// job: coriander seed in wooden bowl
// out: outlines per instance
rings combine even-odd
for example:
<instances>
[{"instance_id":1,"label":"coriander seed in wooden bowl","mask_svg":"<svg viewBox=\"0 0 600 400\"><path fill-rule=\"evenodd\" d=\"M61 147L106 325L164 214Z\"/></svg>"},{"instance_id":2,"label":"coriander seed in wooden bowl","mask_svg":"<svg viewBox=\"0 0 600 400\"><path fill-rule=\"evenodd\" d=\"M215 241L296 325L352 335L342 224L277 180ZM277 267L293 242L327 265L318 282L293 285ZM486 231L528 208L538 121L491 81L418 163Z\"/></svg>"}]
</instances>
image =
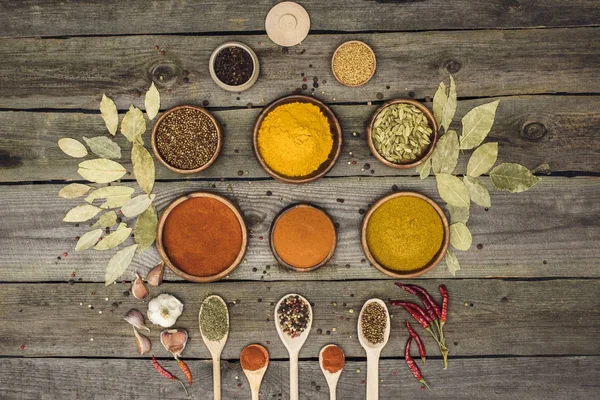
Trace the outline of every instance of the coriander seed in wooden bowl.
<instances>
[{"instance_id":1,"label":"coriander seed in wooden bowl","mask_svg":"<svg viewBox=\"0 0 600 400\"><path fill-rule=\"evenodd\" d=\"M431 155L438 140L438 127L432 112L420 102L410 99L396 99L384 102L373 114L367 128L367 141L372 154L382 163L393 168L406 169L414 167L422 163Z\"/></svg>"},{"instance_id":2,"label":"coriander seed in wooden bowl","mask_svg":"<svg viewBox=\"0 0 600 400\"><path fill-rule=\"evenodd\" d=\"M171 171L182 174L191 174L200 172L206 169L218 158L222 145L222 130L218 122L211 113L202 107L190 105L181 105L173 108L162 114L155 124L152 130L151 143L156 158Z\"/></svg>"},{"instance_id":3,"label":"coriander seed in wooden bowl","mask_svg":"<svg viewBox=\"0 0 600 400\"><path fill-rule=\"evenodd\" d=\"M332 72L337 81L348 87L357 87L365 84L374 76L376 69L376 57L372 48L362 41L353 40L342 43L335 51L332 57Z\"/></svg>"}]
</instances>

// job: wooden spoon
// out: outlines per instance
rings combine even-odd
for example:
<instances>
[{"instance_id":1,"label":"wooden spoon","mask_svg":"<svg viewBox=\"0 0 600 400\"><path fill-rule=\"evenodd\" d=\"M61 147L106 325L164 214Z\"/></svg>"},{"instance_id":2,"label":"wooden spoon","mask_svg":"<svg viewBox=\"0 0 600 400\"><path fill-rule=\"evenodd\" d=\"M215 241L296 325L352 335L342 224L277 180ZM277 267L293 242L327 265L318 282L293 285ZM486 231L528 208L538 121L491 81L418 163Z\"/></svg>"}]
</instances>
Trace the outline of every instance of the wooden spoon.
<instances>
[{"instance_id":1,"label":"wooden spoon","mask_svg":"<svg viewBox=\"0 0 600 400\"><path fill-rule=\"evenodd\" d=\"M310 303L302 296L295 294L288 294L280 299L275 307L274 318L277 331L281 340L288 351L290 360L290 400L298 400L299 395L298 386L298 360L299 352L308 337L312 325L313 317L312 309ZM287 298L292 296L297 296L307 304L309 313L309 320L305 329L302 334L294 338L292 338L285 333L280 326L277 311L281 303Z\"/></svg>"},{"instance_id":2,"label":"wooden spoon","mask_svg":"<svg viewBox=\"0 0 600 400\"><path fill-rule=\"evenodd\" d=\"M212 357L213 369L213 384L214 400L221 400L221 387L220 364L221 353L225 345L228 338L228 331L222 339L218 341L211 341L205 337L200 325L200 331L202 335L202 338ZM222 302L225 307L228 308L225 302L219 295L210 295L203 302L199 314L199 318L202 313L202 308L208 299L215 298ZM227 324L229 328L229 315L227 312Z\"/></svg>"},{"instance_id":3,"label":"wooden spoon","mask_svg":"<svg viewBox=\"0 0 600 400\"><path fill-rule=\"evenodd\" d=\"M328 384L330 396L330 400L336 400L336 390L338 381L342 371L343 367L338 371L334 373L332 373L327 370L323 367L323 353L327 348L332 347L339 347L330 343L329 345L324 346L321 350L319 354L319 364Z\"/></svg>"},{"instance_id":4,"label":"wooden spoon","mask_svg":"<svg viewBox=\"0 0 600 400\"><path fill-rule=\"evenodd\" d=\"M254 371L243 368L243 370L248 381L251 389L252 396L252 400L259 400L259 395L261 383L268 366L269 362L269 356L268 352L266 348L262 346L257 344L252 345L248 346L241 352L243 353L249 346L260 348L264 353L266 357L266 361L265 366L259 369Z\"/></svg>"},{"instance_id":5,"label":"wooden spoon","mask_svg":"<svg viewBox=\"0 0 600 400\"><path fill-rule=\"evenodd\" d=\"M365 349L367 357L367 377L366 400L378 400L378 384L379 378L378 374L379 360L381 351L388 341L390 332L390 319L389 312L386 305L382 300L374 298L366 301L361 310L358 320L358 333L359 341L363 348ZM376 302L384 308L387 320L383 342L375 345L371 343L364 337L361 322L363 313L367 305L373 302Z\"/></svg>"}]
</instances>

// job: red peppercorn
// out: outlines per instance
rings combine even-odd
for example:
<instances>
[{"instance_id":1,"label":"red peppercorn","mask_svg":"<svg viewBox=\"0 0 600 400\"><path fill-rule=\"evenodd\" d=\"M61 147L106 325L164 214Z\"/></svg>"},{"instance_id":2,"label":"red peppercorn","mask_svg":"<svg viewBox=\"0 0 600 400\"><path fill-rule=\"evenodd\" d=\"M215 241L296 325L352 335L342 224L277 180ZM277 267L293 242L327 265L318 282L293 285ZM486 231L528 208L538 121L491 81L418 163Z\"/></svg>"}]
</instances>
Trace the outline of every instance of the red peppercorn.
<instances>
[{"instance_id":1,"label":"red peppercorn","mask_svg":"<svg viewBox=\"0 0 600 400\"><path fill-rule=\"evenodd\" d=\"M25 345L23 343L19 348L21 349L19 350L24 350L25 349Z\"/></svg>"},{"instance_id":2,"label":"red peppercorn","mask_svg":"<svg viewBox=\"0 0 600 400\"><path fill-rule=\"evenodd\" d=\"M165 50L161 51L161 55L165 55L165 51L163 51Z\"/></svg>"},{"instance_id":3,"label":"red peppercorn","mask_svg":"<svg viewBox=\"0 0 600 400\"><path fill-rule=\"evenodd\" d=\"M65 251L62 255L63 257L67 257L68 255L67 251L66 253Z\"/></svg>"},{"instance_id":4,"label":"red peppercorn","mask_svg":"<svg viewBox=\"0 0 600 400\"><path fill-rule=\"evenodd\" d=\"M159 50L159 46L157 45L155 45L154 48L154 50Z\"/></svg>"}]
</instances>

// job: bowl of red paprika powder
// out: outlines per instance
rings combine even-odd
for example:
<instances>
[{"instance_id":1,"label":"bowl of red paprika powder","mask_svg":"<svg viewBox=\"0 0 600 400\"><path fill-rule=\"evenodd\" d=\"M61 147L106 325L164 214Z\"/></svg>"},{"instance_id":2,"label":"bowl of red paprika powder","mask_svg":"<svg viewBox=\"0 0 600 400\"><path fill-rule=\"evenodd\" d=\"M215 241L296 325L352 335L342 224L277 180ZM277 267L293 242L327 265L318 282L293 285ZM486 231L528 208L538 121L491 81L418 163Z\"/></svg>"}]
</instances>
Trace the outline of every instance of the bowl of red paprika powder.
<instances>
[{"instance_id":1,"label":"bowl of red paprika powder","mask_svg":"<svg viewBox=\"0 0 600 400\"><path fill-rule=\"evenodd\" d=\"M198 282L212 282L224 278L239 266L245 254L247 246L247 229L241 213L237 207L227 198L207 192L196 192L181 197L173 201L164 211L158 223L156 244L159 254L169 268L178 275L189 281Z\"/></svg>"}]
</instances>

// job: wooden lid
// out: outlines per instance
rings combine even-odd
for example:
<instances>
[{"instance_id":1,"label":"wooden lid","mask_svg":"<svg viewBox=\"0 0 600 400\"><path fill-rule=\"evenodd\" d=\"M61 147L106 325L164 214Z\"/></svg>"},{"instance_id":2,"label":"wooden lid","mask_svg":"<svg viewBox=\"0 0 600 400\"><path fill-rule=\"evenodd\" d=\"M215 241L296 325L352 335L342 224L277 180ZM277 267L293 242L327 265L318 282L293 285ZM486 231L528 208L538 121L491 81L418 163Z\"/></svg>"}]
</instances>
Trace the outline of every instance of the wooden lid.
<instances>
[{"instance_id":1,"label":"wooden lid","mask_svg":"<svg viewBox=\"0 0 600 400\"><path fill-rule=\"evenodd\" d=\"M310 27L310 18L307 12L302 6L295 2L285 1L278 4L271 8L265 20L265 27L269 38L275 43L281 46L293 46L298 44L307 37Z\"/></svg>"}]
</instances>

